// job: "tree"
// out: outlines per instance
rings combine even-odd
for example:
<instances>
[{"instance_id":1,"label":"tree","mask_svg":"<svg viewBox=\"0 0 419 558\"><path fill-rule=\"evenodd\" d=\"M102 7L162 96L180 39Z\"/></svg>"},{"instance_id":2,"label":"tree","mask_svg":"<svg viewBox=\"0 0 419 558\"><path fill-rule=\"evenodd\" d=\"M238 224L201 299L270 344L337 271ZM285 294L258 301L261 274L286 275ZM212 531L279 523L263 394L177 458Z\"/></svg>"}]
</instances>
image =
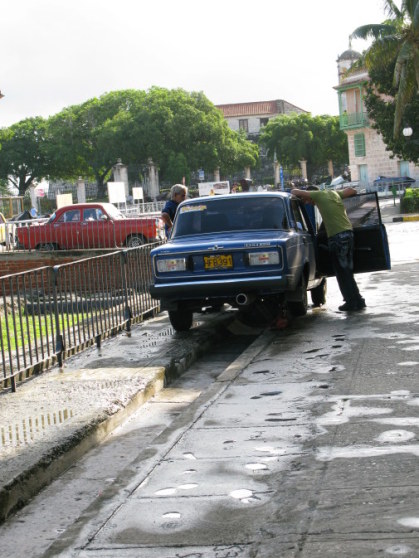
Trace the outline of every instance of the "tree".
<instances>
[{"instance_id":1,"label":"tree","mask_svg":"<svg viewBox=\"0 0 419 558\"><path fill-rule=\"evenodd\" d=\"M268 155L272 160L276 156L283 166L293 167L298 166L300 160L306 160L309 168L325 165L331 160L337 163L346 163L348 158L347 141L346 134L339 129L339 117L321 116L313 117L309 114L294 114L282 115L270 120L263 130L260 137L260 143L267 148Z\"/></svg>"},{"instance_id":2,"label":"tree","mask_svg":"<svg viewBox=\"0 0 419 558\"><path fill-rule=\"evenodd\" d=\"M404 113L403 122L411 127L413 131L413 135L409 139L400 134L395 138L394 133L395 103L394 99L396 92L392 80L391 66L390 71L379 66L370 69L371 82L366 87L366 93L365 102L371 122L371 126L379 132L382 136L387 149L402 160L411 161L417 164L419 161L419 96L417 95L405 106Z\"/></svg>"},{"instance_id":3,"label":"tree","mask_svg":"<svg viewBox=\"0 0 419 558\"><path fill-rule=\"evenodd\" d=\"M112 168L119 158L123 158L124 142L121 141L121 134L117 133L120 127L120 121L129 114L136 102L144 96L142 92L130 90L107 93L99 98L93 98L80 105L68 107L50 119L48 125L49 142L48 142L51 165L50 172L54 178L70 178L75 179L81 175L95 178L98 188L98 196L103 198L105 191L105 183L110 176Z\"/></svg>"},{"instance_id":4,"label":"tree","mask_svg":"<svg viewBox=\"0 0 419 558\"><path fill-rule=\"evenodd\" d=\"M201 93L189 93L181 89L170 90L154 87L147 91L127 90L113 92L64 109L46 121L25 121L3 132L3 137L9 158L0 159L4 162L3 177L13 174L28 181L21 185L23 190L36 178L45 177L75 180L80 176L94 178L98 186L98 197L104 197L106 181L110 178L113 167L119 158L132 169L144 169L150 160L159 166L161 178L177 182L200 167L211 173L218 167L226 172L247 166L256 166L258 159L258 147L230 129L221 112ZM26 143L23 147L16 142L18 137L25 137ZM34 162L38 163L37 173L32 172ZM33 148L28 144L29 138L34 144ZM13 166L11 160L19 162ZM31 123L32 135L28 130ZM32 150L37 155L32 158Z\"/></svg>"},{"instance_id":5,"label":"tree","mask_svg":"<svg viewBox=\"0 0 419 558\"><path fill-rule=\"evenodd\" d=\"M221 112L200 92L187 92L181 89L169 90L153 86L147 93L142 103L136 104L121 124L119 132L123 137L125 142L124 157L132 163L143 163L150 159L159 166L161 179L173 181L175 176L186 176L199 167L211 173L217 166L227 172L231 169L243 168L243 163L254 167L258 160L258 148L242 136L230 129Z\"/></svg>"},{"instance_id":6,"label":"tree","mask_svg":"<svg viewBox=\"0 0 419 558\"><path fill-rule=\"evenodd\" d=\"M5 180L9 179L12 184L19 190L19 195L23 196L28 188L36 182L48 177L49 171L49 163L46 146L46 121L40 117L35 117L22 120L8 128L4 128L0 130L0 141L2 148L0 154L0 178Z\"/></svg>"},{"instance_id":7,"label":"tree","mask_svg":"<svg viewBox=\"0 0 419 558\"><path fill-rule=\"evenodd\" d=\"M393 88L395 88L394 103L393 135L395 140L398 138L407 106L413 100L419 89L419 0L402 0L400 10L393 0L385 0L385 10L390 18L380 24L369 24L359 27L352 33L351 37L365 39L372 38L373 42L363 55L356 65L365 64L370 76L373 68L384 70L384 75L387 68L392 67ZM380 83L376 83L379 89Z\"/></svg>"}]
</instances>

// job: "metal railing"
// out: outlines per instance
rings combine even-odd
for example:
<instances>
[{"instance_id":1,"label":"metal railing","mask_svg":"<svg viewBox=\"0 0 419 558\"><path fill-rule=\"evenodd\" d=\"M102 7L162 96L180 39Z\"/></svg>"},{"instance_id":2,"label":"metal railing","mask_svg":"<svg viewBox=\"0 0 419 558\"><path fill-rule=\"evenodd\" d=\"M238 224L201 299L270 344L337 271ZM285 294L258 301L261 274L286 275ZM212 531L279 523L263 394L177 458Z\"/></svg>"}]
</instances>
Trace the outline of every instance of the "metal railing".
<instances>
[{"instance_id":1,"label":"metal railing","mask_svg":"<svg viewBox=\"0 0 419 558\"><path fill-rule=\"evenodd\" d=\"M136 248L123 250L52 267L44 267L29 271L0 277L0 295L3 307L0 311L0 346L2 369L0 384L4 387L16 391L17 382L22 381L34 374L42 371L57 363L62 367L65 358L95 343L99 348L102 339L124 329L129 332L133 322L141 321L147 316L157 314L160 304L151 298L148 288L151 278L150 250L160 243L155 243Z\"/></svg>"}]
</instances>

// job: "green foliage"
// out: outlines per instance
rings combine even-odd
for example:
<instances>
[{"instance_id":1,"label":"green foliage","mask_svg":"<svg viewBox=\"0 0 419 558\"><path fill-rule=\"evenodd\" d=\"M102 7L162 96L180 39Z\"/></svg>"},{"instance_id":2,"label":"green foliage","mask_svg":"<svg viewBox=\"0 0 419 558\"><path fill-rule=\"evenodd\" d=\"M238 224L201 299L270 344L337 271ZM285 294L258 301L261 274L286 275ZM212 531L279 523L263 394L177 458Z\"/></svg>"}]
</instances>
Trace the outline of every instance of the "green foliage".
<instances>
[{"instance_id":1,"label":"green foliage","mask_svg":"<svg viewBox=\"0 0 419 558\"><path fill-rule=\"evenodd\" d=\"M181 182L183 175L187 180L191 173L200 167L209 173L218 168L225 173L239 170L246 166L256 166L258 162L258 147L243 136L230 129L221 112L201 93L189 93L181 89L170 90L154 87L147 91L129 90L113 92L64 109L46 121L39 119L29 119L1 131L0 138L8 156L0 158L0 178L10 175L18 176L20 194L34 181L45 177L68 180L75 180L80 176L97 181L100 198L104 196L104 185L111 175L112 168L120 158L138 178L150 160L159 166L160 179Z\"/></svg>"},{"instance_id":2,"label":"green foliage","mask_svg":"<svg viewBox=\"0 0 419 558\"><path fill-rule=\"evenodd\" d=\"M43 118L39 117L24 119L8 128L4 128L0 130L0 142L2 146L0 160L0 178L4 180L9 179L15 187L19 188L19 195L24 195L27 188L35 182L38 182L47 177L49 172L49 162L47 153L46 122Z\"/></svg>"},{"instance_id":3,"label":"green foliage","mask_svg":"<svg viewBox=\"0 0 419 558\"><path fill-rule=\"evenodd\" d=\"M400 10L393 0L385 0L384 5L389 18L380 24L370 24L359 27L352 33L352 37L365 39L373 38L372 44L365 52L357 65L365 64L373 84L379 93L384 93L392 97L391 103L393 107L393 136L396 141L407 116L406 112L409 105L417 96L419 88L419 0L401 0ZM381 131L381 122L377 120L377 128ZM370 90L369 95L373 95L373 90ZM383 99L384 103L388 101Z\"/></svg>"},{"instance_id":4,"label":"green foliage","mask_svg":"<svg viewBox=\"0 0 419 558\"><path fill-rule=\"evenodd\" d=\"M407 188L405 194L401 199L401 213L419 213L419 188Z\"/></svg>"},{"instance_id":5,"label":"green foliage","mask_svg":"<svg viewBox=\"0 0 419 558\"><path fill-rule=\"evenodd\" d=\"M313 117L309 114L292 114L290 115L282 115L270 120L261 133L260 142L266 148L271 159L276 155L277 159L282 165L290 168L298 166L300 160L305 159L309 168L325 165L330 160L337 164L347 163L348 157L347 135L340 130L339 117L325 116L327 115Z\"/></svg>"}]
</instances>

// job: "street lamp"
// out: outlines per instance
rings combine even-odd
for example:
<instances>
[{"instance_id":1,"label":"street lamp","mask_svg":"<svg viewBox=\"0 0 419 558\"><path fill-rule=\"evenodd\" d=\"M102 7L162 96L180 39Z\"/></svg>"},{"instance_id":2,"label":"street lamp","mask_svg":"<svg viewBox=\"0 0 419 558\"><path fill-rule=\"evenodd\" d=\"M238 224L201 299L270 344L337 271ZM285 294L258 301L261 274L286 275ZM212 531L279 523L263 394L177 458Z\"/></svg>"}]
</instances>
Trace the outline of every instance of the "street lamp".
<instances>
[{"instance_id":1,"label":"street lamp","mask_svg":"<svg viewBox=\"0 0 419 558\"><path fill-rule=\"evenodd\" d=\"M403 129L403 135L407 138L411 137L413 133L412 127L408 126Z\"/></svg>"}]
</instances>

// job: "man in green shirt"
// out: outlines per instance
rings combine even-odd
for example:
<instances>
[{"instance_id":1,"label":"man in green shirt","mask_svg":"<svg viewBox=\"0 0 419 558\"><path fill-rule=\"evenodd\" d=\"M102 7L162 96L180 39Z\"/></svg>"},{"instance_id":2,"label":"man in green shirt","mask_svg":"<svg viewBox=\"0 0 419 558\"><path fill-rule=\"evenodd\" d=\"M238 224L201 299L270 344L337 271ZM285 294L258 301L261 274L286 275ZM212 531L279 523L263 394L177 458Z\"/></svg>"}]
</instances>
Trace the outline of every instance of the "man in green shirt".
<instances>
[{"instance_id":1,"label":"man in green shirt","mask_svg":"<svg viewBox=\"0 0 419 558\"><path fill-rule=\"evenodd\" d=\"M306 203L317 206L320 213L326 230L330 255L339 287L345 302L338 309L342 311L357 311L366 307L365 300L360 294L353 272L353 257L354 241L352 225L347 215L342 199L353 196L357 193L355 189L349 188L340 191L326 190L321 191L316 189L304 190L293 188L290 193Z\"/></svg>"}]
</instances>

